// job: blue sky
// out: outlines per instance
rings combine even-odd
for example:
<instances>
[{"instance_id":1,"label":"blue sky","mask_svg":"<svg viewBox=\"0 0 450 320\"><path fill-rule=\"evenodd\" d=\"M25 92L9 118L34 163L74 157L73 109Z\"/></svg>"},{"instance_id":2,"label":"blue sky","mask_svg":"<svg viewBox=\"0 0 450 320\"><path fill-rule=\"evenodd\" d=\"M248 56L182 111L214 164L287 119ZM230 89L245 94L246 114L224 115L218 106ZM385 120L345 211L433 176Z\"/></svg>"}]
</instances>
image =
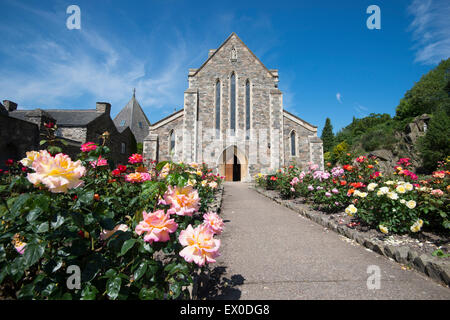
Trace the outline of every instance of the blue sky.
<instances>
[{"instance_id":1,"label":"blue sky","mask_svg":"<svg viewBox=\"0 0 450 320\"><path fill-rule=\"evenodd\" d=\"M20 108L94 108L96 100L111 102L113 117L128 102L135 86L137 97L152 123L182 107L188 68L198 68L207 57L209 49L216 48L234 31L269 69L279 69L280 81L279 88L283 91L285 109L318 126L320 135L326 117L330 117L335 131L350 123L353 116L362 117L371 113L395 113L395 108L406 91L441 60L450 57L450 2L446 0L346 1L264 1L188 1L174 0L142 1L133 0L123 1L92 0L88 1L28 1L0 0L0 37L2 41L0 48L0 100L8 99L17 102ZM66 29L67 6L77 4L81 10L81 30ZM366 8L373 3L381 8L381 30L368 30Z\"/></svg>"}]
</instances>

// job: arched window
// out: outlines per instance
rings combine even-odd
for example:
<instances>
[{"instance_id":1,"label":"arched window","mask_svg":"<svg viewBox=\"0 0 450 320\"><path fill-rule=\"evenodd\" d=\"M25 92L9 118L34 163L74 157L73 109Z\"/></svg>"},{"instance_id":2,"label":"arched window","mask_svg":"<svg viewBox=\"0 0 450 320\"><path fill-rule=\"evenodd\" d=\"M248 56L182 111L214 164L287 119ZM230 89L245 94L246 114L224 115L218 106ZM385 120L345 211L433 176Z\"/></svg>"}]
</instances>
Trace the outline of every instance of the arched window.
<instances>
[{"instance_id":1,"label":"arched window","mask_svg":"<svg viewBox=\"0 0 450 320\"><path fill-rule=\"evenodd\" d=\"M172 154L174 152L175 148L175 144L176 140L175 139L175 135L174 130L171 130L170 133L170 144L169 153Z\"/></svg>"},{"instance_id":2,"label":"arched window","mask_svg":"<svg viewBox=\"0 0 450 320\"><path fill-rule=\"evenodd\" d=\"M236 128L236 79L234 71L231 75L230 84L230 123L231 135L234 135L234 132Z\"/></svg>"},{"instance_id":3,"label":"arched window","mask_svg":"<svg viewBox=\"0 0 450 320\"><path fill-rule=\"evenodd\" d=\"M219 138L220 136L220 113L221 93L221 87L220 80L217 80L216 85L216 96L215 115L216 119L215 120L216 134L216 138Z\"/></svg>"},{"instance_id":4,"label":"arched window","mask_svg":"<svg viewBox=\"0 0 450 320\"><path fill-rule=\"evenodd\" d=\"M295 131L292 131L290 135L291 151L291 156L295 156L296 154L296 136Z\"/></svg>"},{"instance_id":5,"label":"arched window","mask_svg":"<svg viewBox=\"0 0 450 320\"><path fill-rule=\"evenodd\" d=\"M249 139L250 135L250 94L250 83L248 79L247 78L246 85L246 126L246 139Z\"/></svg>"}]
</instances>

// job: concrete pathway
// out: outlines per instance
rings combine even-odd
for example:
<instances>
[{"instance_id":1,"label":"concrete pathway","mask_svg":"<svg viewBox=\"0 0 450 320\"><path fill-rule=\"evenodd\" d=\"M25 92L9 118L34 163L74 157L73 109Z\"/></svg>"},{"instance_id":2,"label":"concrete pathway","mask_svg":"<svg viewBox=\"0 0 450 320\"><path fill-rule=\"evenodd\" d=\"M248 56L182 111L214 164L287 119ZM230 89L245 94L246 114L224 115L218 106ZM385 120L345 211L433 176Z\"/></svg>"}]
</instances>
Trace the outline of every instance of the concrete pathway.
<instances>
[{"instance_id":1,"label":"concrete pathway","mask_svg":"<svg viewBox=\"0 0 450 320\"><path fill-rule=\"evenodd\" d=\"M400 265L355 243L350 243L341 236L278 204L250 189L246 183L225 183L222 213L226 228L221 236L222 242L221 255L218 259L212 275L216 286L211 287L206 297L210 299L450 299L450 289L442 286L414 270L402 270ZM370 265L378 266L381 272L380 289L369 290L367 286L368 275L367 270Z\"/></svg>"}]
</instances>

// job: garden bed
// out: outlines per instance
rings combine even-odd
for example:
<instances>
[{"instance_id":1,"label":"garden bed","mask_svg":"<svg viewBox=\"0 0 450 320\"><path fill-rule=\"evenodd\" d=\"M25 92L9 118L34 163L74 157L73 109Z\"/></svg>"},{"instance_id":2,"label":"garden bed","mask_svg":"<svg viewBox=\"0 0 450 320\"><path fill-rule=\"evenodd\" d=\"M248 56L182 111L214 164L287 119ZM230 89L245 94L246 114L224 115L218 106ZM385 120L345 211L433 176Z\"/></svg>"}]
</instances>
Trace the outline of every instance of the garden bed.
<instances>
[{"instance_id":1,"label":"garden bed","mask_svg":"<svg viewBox=\"0 0 450 320\"><path fill-rule=\"evenodd\" d=\"M27 157L18 162L11 159L6 162L8 169L0 177L0 299L70 300L189 299L195 297L199 279L204 274L208 274L208 264L214 262L219 253L220 241L213 236L221 234L223 222L216 212L220 210L223 189L221 185L223 178L216 174L204 164L147 161L139 154L131 155L127 164L118 166L112 170L107 158L109 152L106 133L101 146L89 142L83 145L77 162L55 149L27 152ZM53 133L54 127L49 135L56 140Z\"/></svg>"},{"instance_id":2,"label":"garden bed","mask_svg":"<svg viewBox=\"0 0 450 320\"><path fill-rule=\"evenodd\" d=\"M450 259L436 257L431 254L439 249L445 254L448 254L450 250L449 238L448 234L438 234L427 232L418 233L413 236L407 234L403 235L393 234L388 236L366 226L356 219L349 216L344 212L331 213L327 213L311 209L310 204L306 203L304 198L288 199L282 199L278 191L274 190L268 190L258 187L252 187L259 193L292 210L295 211L329 229L333 230L367 248L394 260L404 265L403 268L414 268L441 283L450 286ZM353 227L347 226L351 223L360 223Z\"/></svg>"}]
</instances>

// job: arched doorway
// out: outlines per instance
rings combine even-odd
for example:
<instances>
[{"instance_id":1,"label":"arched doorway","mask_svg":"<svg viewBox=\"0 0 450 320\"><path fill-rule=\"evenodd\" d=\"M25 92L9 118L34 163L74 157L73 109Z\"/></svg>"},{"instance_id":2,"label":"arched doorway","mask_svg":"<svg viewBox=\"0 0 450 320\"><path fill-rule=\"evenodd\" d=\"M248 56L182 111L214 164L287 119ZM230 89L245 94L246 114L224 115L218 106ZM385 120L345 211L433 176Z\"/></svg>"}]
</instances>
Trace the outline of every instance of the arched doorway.
<instances>
[{"instance_id":1,"label":"arched doorway","mask_svg":"<svg viewBox=\"0 0 450 320\"><path fill-rule=\"evenodd\" d=\"M248 168L246 156L234 145L232 145L225 149L222 153L218 160L219 173L224 176L226 181L240 181L246 177Z\"/></svg>"}]
</instances>

